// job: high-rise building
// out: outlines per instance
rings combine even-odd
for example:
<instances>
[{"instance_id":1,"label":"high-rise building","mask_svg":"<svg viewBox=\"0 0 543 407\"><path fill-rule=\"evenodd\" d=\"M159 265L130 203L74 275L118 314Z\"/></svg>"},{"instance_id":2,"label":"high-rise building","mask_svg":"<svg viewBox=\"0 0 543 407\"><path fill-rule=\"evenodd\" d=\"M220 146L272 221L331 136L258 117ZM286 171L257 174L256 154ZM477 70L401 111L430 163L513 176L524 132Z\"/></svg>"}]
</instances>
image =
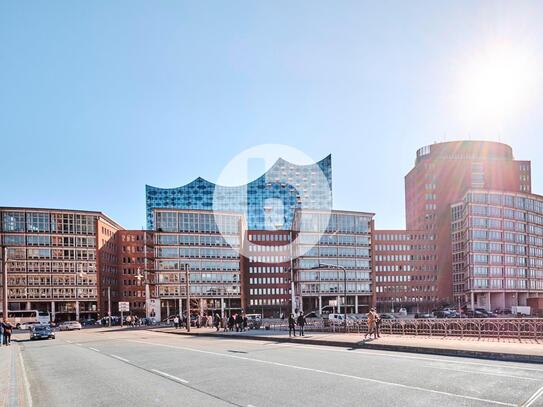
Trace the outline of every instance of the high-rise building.
<instances>
[{"instance_id":1,"label":"high-rise building","mask_svg":"<svg viewBox=\"0 0 543 407\"><path fill-rule=\"evenodd\" d=\"M200 177L182 187L167 189L146 185L147 225L149 230L155 229L152 209L162 209L169 208L191 210L203 210L238 213L244 216L249 230L287 230L291 228L295 209L304 208L327 210L332 209L332 178L331 155L316 163L307 165L296 165L280 159L265 173L253 181L245 185L233 187L217 185Z\"/></svg>"},{"instance_id":2,"label":"high-rise building","mask_svg":"<svg viewBox=\"0 0 543 407\"><path fill-rule=\"evenodd\" d=\"M375 279L375 287L378 311L383 312L395 312L404 307L408 313L420 312L427 312L438 307L437 286L437 248L434 235L425 231L387 230L376 230L373 235L372 244Z\"/></svg>"},{"instance_id":3,"label":"high-rise building","mask_svg":"<svg viewBox=\"0 0 543 407\"><path fill-rule=\"evenodd\" d=\"M373 231L373 213L334 210L331 214L317 211L305 211L303 216L296 216L294 224L294 271L296 308L319 313L323 310L338 310L338 306L342 313L346 306L348 313L367 312L370 306L375 305L374 288L374 276L372 272L372 261L371 242Z\"/></svg>"},{"instance_id":4,"label":"high-rise building","mask_svg":"<svg viewBox=\"0 0 543 407\"><path fill-rule=\"evenodd\" d=\"M453 289L455 300L464 304L472 309L480 307L488 310L509 309L518 305L528 305L528 298L543 297L543 197L532 194L475 189L468 190L459 201L451 206L449 218L452 234L452 267Z\"/></svg>"},{"instance_id":5,"label":"high-rise building","mask_svg":"<svg viewBox=\"0 0 543 407\"><path fill-rule=\"evenodd\" d=\"M9 310L36 310L50 313L52 319L57 321L96 318L104 313L102 291L113 282L101 279L106 273L114 274L117 263L114 234L123 228L100 212L58 209L0 207L0 242L5 247L6 257L5 261L8 278Z\"/></svg>"},{"instance_id":6,"label":"high-rise building","mask_svg":"<svg viewBox=\"0 0 543 407\"><path fill-rule=\"evenodd\" d=\"M245 228L243 215L233 213L220 213L202 210L153 209L153 217L155 244L155 289L152 296L160 301L160 307L154 310L156 317L163 319L172 315L185 313L187 309L187 285L191 296L190 309L193 314L207 315L217 312L227 315L246 308L245 298L242 297L241 280L243 263L240 254Z\"/></svg>"},{"instance_id":7,"label":"high-rise building","mask_svg":"<svg viewBox=\"0 0 543 407\"><path fill-rule=\"evenodd\" d=\"M130 314L144 317L148 315L149 302L151 298L151 291L155 290L155 286L154 273L149 271L154 269L154 234L152 231L138 230L121 230L116 233L115 239L116 241L118 262L117 271L118 275L116 279L118 282L117 292L118 296L113 299L114 306L112 310L116 312L118 309L118 301L129 302Z\"/></svg>"},{"instance_id":8,"label":"high-rise building","mask_svg":"<svg viewBox=\"0 0 543 407\"><path fill-rule=\"evenodd\" d=\"M405 178L406 225L408 230L421 230L436 235L436 242L438 249L438 299L445 303L452 303L453 295L450 206L462 200L468 190L475 189L531 193L531 173L529 161L518 161L514 159L511 147L502 143L482 141L454 141L425 146L417 151L415 165Z\"/></svg>"},{"instance_id":9,"label":"high-rise building","mask_svg":"<svg viewBox=\"0 0 543 407\"><path fill-rule=\"evenodd\" d=\"M247 301L249 313L259 313L266 317L280 317L291 311L292 249L292 231L288 230L266 231L247 230L245 245L246 249L244 258L247 264L244 268L245 272L242 278L243 288Z\"/></svg>"}]
</instances>

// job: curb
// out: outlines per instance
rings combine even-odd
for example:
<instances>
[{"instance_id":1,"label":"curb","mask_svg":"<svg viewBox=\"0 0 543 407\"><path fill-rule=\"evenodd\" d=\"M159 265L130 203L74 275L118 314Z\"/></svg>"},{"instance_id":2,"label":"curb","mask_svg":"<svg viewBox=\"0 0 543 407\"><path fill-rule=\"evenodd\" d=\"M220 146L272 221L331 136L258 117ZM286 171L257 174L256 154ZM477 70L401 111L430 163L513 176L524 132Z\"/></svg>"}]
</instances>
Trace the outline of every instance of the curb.
<instances>
[{"instance_id":1,"label":"curb","mask_svg":"<svg viewBox=\"0 0 543 407\"><path fill-rule=\"evenodd\" d=\"M455 357L459 357L480 359L524 363L543 364L543 356L494 352L453 349L406 346L398 345L389 345L360 342L348 342L328 340L318 340L264 336L248 336L237 334L222 335L214 333L196 333L155 330L155 332L178 335L193 336L212 337L224 339L240 339L284 343L291 343L308 345L340 347L352 349L363 349L389 351Z\"/></svg>"}]
</instances>

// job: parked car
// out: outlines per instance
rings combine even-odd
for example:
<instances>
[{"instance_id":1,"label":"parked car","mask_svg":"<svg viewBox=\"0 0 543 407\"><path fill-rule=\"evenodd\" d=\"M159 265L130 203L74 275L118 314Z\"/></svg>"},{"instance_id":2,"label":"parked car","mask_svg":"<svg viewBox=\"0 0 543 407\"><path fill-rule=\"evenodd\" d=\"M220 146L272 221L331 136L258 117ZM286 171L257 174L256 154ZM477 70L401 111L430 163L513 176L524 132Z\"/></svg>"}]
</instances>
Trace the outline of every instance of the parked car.
<instances>
[{"instance_id":1,"label":"parked car","mask_svg":"<svg viewBox=\"0 0 543 407\"><path fill-rule=\"evenodd\" d=\"M51 327L48 325L43 325L40 324L33 326L30 331L30 340L45 339L55 339L55 334Z\"/></svg>"},{"instance_id":2,"label":"parked car","mask_svg":"<svg viewBox=\"0 0 543 407\"><path fill-rule=\"evenodd\" d=\"M77 330L81 330L82 328L82 324L77 321L64 321L66 322L62 322L59 326L59 330L64 331Z\"/></svg>"},{"instance_id":3,"label":"parked car","mask_svg":"<svg viewBox=\"0 0 543 407\"><path fill-rule=\"evenodd\" d=\"M36 326L41 324L38 322L22 322L16 326L16 329L26 330L30 330L35 326Z\"/></svg>"},{"instance_id":4,"label":"parked car","mask_svg":"<svg viewBox=\"0 0 543 407\"><path fill-rule=\"evenodd\" d=\"M416 319L433 319L436 317L431 313L416 313L414 317Z\"/></svg>"},{"instance_id":5,"label":"parked car","mask_svg":"<svg viewBox=\"0 0 543 407\"><path fill-rule=\"evenodd\" d=\"M260 329L260 328L262 324L262 319L260 314L248 314L246 315L247 319L247 327L250 329Z\"/></svg>"},{"instance_id":6,"label":"parked car","mask_svg":"<svg viewBox=\"0 0 543 407\"><path fill-rule=\"evenodd\" d=\"M397 317L391 314L384 313L379 315L382 320L393 320L397 319Z\"/></svg>"},{"instance_id":7,"label":"parked car","mask_svg":"<svg viewBox=\"0 0 543 407\"><path fill-rule=\"evenodd\" d=\"M81 323L82 326L92 326L96 324L96 320L94 319L86 319L88 320L83 320Z\"/></svg>"}]
</instances>

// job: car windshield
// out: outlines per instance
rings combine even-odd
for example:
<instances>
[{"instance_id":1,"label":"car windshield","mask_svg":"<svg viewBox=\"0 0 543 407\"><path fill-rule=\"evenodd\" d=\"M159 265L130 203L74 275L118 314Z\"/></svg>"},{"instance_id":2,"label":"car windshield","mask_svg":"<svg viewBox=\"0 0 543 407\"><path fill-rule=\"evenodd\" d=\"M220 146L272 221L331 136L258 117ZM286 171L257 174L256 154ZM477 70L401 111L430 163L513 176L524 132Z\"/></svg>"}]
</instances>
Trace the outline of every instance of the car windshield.
<instances>
[{"instance_id":1,"label":"car windshield","mask_svg":"<svg viewBox=\"0 0 543 407\"><path fill-rule=\"evenodd\" d=\"M39 325L32 328L36 331L43 331L48 329L48 327L44 325Z\"/></svg>"}]
</instances>

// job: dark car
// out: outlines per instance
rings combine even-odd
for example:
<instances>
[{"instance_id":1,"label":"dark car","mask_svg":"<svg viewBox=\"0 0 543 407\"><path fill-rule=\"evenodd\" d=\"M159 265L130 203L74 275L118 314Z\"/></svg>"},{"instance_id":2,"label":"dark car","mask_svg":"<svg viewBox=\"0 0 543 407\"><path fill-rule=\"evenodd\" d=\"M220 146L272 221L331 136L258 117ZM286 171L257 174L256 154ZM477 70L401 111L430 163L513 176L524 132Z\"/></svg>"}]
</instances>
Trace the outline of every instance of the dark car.
<instances>
[{"instance_id":1,"label":"dark car","mask_svg":"<svg viewBox=\"0 0 543 407\"><path fill-rule=\"evenodd\" d=\"M397 319L396 316L392 315L393 314L388 314L384 313L379 315L382 320L393 320Z\"/></svg>"},{"instance_id":2,"label":"dark car","mask_svg":"<svg viewBox=\"0 0 543 407\"><path fill-rule=\"evenodd\" d=\"M433 314L429 313L416 313L414 317L416 319L431 319L435 318Z\"/></svg>"},{"instance_id":3,"label":"dark car","mask_svg":"<svg viewBox=\"0 0 543 407\"><path fill-rule=\"evenodd\" d=\"M55 339L55 334L51 327L48 325L36 325L31 328L30 335L30 340L43 339Z\"/></svg>"}]
</instances>

